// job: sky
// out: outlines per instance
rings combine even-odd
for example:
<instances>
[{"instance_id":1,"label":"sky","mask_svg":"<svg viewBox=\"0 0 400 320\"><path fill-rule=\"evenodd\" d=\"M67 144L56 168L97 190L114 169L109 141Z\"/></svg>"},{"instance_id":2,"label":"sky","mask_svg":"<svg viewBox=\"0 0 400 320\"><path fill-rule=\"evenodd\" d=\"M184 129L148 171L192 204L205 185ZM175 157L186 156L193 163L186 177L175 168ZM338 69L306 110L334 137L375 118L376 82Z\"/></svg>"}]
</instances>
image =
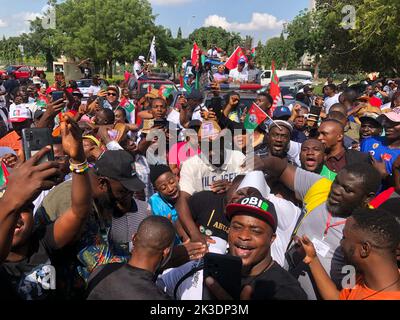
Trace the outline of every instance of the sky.
<instances>
[{"instance_id":1,"label":"sky","mask_svg":"<svg viewBox=\"0 0 400 320\"><path fill-rule=\"evenodd\" d=\"M204 26L220 26L228 31L239 32L242 36L251 35L257 43L260 39L264 44L269 38L280 35L283 24L290 21L302 10L309 7L311 0L187 0L150 0L153 8L153 12L156 16L156 23L171 29L173 35L176 36L177 31L180 26L184 36L189 35L194 29ZM40 15L46 8L46 0L0 0L0 36L15 36L29 31L29 21Z\"/></svg>"}]
</instances>

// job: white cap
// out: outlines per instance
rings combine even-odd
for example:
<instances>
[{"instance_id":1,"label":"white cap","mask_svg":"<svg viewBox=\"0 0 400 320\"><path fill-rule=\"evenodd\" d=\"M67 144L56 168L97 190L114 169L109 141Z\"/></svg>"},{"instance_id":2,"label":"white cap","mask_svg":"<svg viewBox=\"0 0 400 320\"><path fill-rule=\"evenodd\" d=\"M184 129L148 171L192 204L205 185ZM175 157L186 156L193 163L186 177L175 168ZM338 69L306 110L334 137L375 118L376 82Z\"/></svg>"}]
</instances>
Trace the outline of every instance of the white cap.
<instances>
[{"instance_id":1,"label":"white cap","mask_svg":"<svg viewBox=\"0 0 400 320\"><path fill-rule=\"evenodd\" d=\"M29 108L28 109L29 104L21 104L17 105L13 104L10 106L9 113L9 122L22 122L29 119L32 119L32 114Z\"/></svg>"},{"instance_id":2,"label":"white cap","mask_svg":"<svg viewBox=\"0 0 400 320\"><path fill-rule=\"evenodd\" d=\"M390 80L386 83L389 85L393 83L396 83L392 80Z\"/></svg>"},{"instance_id":3,"label":"white cap","mask_svg":"<svg viewBox=\"0 0 400 320\"><path fill-rule=\"evenodd\" d=\"M41 84L41 79L39 78L41 77L35 76L32 78L33 84Z\"/></svg>"},{"instance_id":4,"label":"white cap","mask_svg":"<svg viewBox=\"0 0 400 320\"><path fill-rule=\"evenodd\" d=\"M253 171L248 173L247 173L241 184L239 186L236 191L241 189L251 187L257 189L265 199L269 199L268 198L270 194L271 190L267 183L266 182L264 173L261 171Z\"/></svg>"},{"instance_id":5,"label":"white cap","mask_svg":"<svg viewBox=\"0 0 400 320\"><path fill-rule=\"evenodd\" d=\"M144 62L146 61L144 56L140 56L139 55L138 60L140 60Z\"/></svg>"}]
</instances>

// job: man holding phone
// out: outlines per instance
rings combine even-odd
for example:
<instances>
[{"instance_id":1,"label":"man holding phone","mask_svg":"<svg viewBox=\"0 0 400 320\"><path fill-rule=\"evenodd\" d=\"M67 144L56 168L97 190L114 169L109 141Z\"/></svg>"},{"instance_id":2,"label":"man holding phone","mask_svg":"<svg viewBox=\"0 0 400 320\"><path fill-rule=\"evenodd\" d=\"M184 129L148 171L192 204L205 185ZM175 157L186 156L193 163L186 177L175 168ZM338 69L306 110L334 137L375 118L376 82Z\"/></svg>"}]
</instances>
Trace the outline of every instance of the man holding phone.
<instances>
[{"instance_id":1,"label":"man holding phone","mask_svg":"<svg viewBox=\"0 0 400 320\"><path fill-rule=\"evenodd\" d=\"M274 204L266 199L254 196L241 199L238 203L229 204L226 208L227 216L231 223L228 238L230 255L242 258L241 283L242 290L241 295L241 299L261 300L306 300L307 297L297 280L275 262L271 256L271 245L275 239L278 222L278 218L276 212ZM215 295L217 299L227 299L231 298L214 278L208 276L205 282L210 291Z\"/></svg>"}]
</instances>

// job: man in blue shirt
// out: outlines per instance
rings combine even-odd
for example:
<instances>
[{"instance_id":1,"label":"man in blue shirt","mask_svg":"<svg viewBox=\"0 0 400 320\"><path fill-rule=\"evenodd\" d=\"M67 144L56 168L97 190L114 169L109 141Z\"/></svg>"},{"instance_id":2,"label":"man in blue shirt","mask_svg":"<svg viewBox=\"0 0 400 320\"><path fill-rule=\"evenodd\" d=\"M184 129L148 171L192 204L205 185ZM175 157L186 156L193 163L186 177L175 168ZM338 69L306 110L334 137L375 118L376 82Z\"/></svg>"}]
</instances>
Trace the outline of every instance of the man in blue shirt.
<instances>
[{"instance_id":1,"label":"man in blue shirt","mask_svg":"<svg viewBox=\"0 0 400 320\"><path fill-rule=\"evenodd\" d=\"M395 108L390 112L383 114L378 119L382 125L385 131L385 137L371 137L366 139L362 141L361 146L361 151L364 152L369 153L378 161L383 161L385 164L386 170L389 175L392 173L392 167L394 162L400 155L400 108Z\"/></svg>"}]
</instances>

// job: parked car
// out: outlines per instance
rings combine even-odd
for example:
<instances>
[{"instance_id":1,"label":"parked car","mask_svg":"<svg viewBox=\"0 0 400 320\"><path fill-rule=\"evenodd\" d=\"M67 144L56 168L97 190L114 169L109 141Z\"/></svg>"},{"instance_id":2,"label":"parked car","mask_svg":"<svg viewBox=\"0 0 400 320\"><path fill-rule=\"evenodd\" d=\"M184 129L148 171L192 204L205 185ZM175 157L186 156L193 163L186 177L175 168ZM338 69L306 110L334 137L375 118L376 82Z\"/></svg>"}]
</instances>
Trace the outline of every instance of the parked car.
<instances>
[{"instance_id":1,"label":"parked car","mask_svg":"<svg viewBox=\"0 0 400 320\"><path fill-rule=\"evenodd\" d=\"M5 75L7 79L10 74L14 74L16 77L16 79L27 79L31 78L32 71L30 67L25 65L11 65L2 70L0 70L0 76ZM35 74L37 77L40 73L44 73L44 71L43 70L36 70Z\"/></svg>"},{"instance_id":2,"label":"parked car","mask_svg":"<svg viewBox=\"0 0 400 320\"><path fill-rule=\"evenodd\" d=\"M313 77L311 72L309 71L295 70L276 70L277 75L279 79L279 82L291 82L293 83L300 82L305 85L306 84L311 84L313 80ZM271 81L272 74L272 70L265 70L261 75L261 83L264 87L264 85L268 85Z\"/></svg>"},{"instance_id":3,"label":"parked car","mask_svg":"<svg viewBox=\"0 0 400 320\"><path fill-rule=\"evenodd\" d=\"M79 89L83 95L83 99L86 100L89 98L89 92L88 94L89 87L93 84L93 80L91 79L81 79L76 81ZM100 87L104 88L104 89L108 87L108 85L109 85L107 81L103 79L99 79L100 83Z\"/></svg>"}]
</instances>

